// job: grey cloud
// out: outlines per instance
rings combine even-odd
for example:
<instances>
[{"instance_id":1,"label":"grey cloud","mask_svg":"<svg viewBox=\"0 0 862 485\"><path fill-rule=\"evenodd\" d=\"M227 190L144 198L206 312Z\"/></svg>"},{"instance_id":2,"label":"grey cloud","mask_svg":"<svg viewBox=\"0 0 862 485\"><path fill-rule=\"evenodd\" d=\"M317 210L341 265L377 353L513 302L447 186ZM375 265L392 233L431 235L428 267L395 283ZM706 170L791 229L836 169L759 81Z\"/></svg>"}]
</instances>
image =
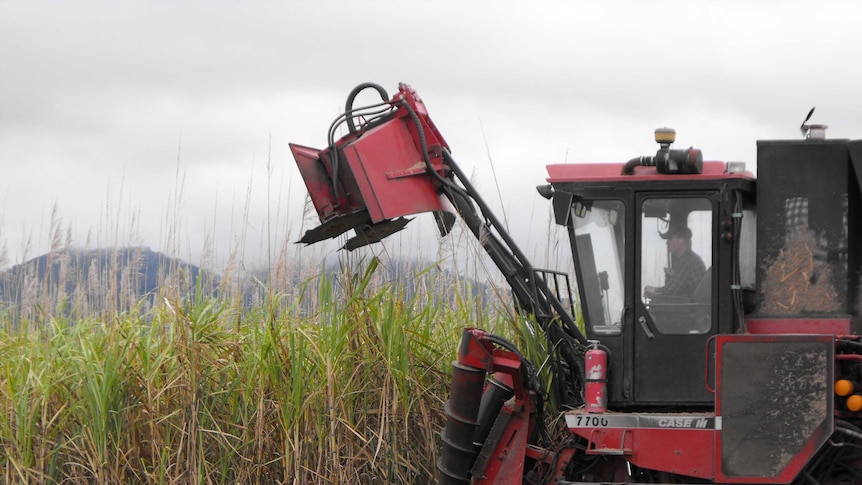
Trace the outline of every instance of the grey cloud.
<instances>
[{"instance_id":1,"label":"grey cloud","mask_svg":"<svg viewBox=\"0 0 862 485\"><path fill-rule=\"evenodd\" d=\"M125 184L123 207L141 206L142 237L155 247L163 238L165 213L178 166L188 175L182 216L190 235L231 226L232 211L242 211L248 185L253 184L250 219L257 228L266 212L266 162L270 149L274 165L270 183L291 184L291 211L301 205L302 187L287 148L288 141L322 148L329 123L341 112L348 90L363 81L379 82L392 92L399 81L409 82L420 92L458 159L491 187L489 159L493 159L507 198L530 200L532 187L544 178L544 164L553 162L622 160L654 150L650 130L668 124L677 128L681 142L702 147L708 158L753 161L756 138L798 137L798 125L810 106L817 105L816 120L831 124L830 135L859 137L857 87L862 79L862 69L855 60L862 36L854 24L862 12L855 2L633 2L510 1L496 2L225 2L114 2L94 0L70 2L8 0L0 4L0 167L4 175L0 190L12 200L28 197L28 208L7 201L3 216L8 235L22 226L37 227L55 200L83 240L90 227L98 229L109 190Z\"/></svg>"}]
</instances>

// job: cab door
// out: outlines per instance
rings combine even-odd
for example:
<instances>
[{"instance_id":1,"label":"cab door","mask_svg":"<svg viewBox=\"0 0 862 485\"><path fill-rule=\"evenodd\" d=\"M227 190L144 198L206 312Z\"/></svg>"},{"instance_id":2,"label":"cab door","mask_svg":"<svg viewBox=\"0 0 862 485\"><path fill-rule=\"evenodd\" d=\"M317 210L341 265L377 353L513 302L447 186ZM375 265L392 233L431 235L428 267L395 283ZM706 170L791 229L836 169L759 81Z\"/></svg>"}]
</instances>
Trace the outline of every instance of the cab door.
<instances>
[{"instance_id":1,"label":"cab door","mask_svg":"<svg viewBox=\"0 0 862 485\"><path fill-rule=\"evenodd\" d=\"M711 271L715 261L718 208L718 192L707 192L677 194L641 193L636 196L636 229L634 294L633 357L632 366L634 401L640 404L711 404L714 396L707 387L707 343L717 330L716 272Z\"/></svg>"}]
</instances>

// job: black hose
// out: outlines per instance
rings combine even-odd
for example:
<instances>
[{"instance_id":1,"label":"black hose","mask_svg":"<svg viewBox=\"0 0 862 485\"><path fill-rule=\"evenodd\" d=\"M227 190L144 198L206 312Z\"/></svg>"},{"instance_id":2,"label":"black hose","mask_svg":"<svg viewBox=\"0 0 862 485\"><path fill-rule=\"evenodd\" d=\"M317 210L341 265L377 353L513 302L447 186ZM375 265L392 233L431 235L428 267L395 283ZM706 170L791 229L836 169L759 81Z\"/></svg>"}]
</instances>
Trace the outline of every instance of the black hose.
<instances>
[{"instance_id":1,"label":"black hose","mask_svg":"<svg viewBox=\"0 0 862 485\"><path fill-rule=\"evenodd\" d=\"M540 379L534 365L523 355L513 343L499 336L491 334L487 336L488 340L515 354L523 363L527 377L528 388L534 390L539 394L543 392Z\"/></svg>"},{"instance_id":2,"label":"black hose","mask_svg":"<svg viewBox=\"0 0 862 485\"><path fill-rule=\"evenodd\" d=\"M387 93L384 88L374 83L364 83L355 87L349 94L346 103L345 112L333 121L330 126L327 138L331 156L330 162L332 177L333 192L337 201L340 194L338 182L339 156L335 141L335 133L338 127L341 123L346 122L350 133L355 134L356 128L353 119L353 104L357 95L363 90L367 88L373 88L379 93L383 101L381 105L372 105L359 108L361 110L367 110L379 107L384 105L388 105L389 98ZM367 114L380 116L390 108L385 108Z\"/></svg>"},{"instance_id":3,"label":"black hose","mask_svg":"<svg viewBox=\"0 0 862 485\"><path fill-rule=\"evenodd\" d=\"M835 424L837 427L841 427L859 432L862 432L862 428L860 428L857 426L847 421L839 419L835 419Z\"/></svg>"},{"instance_id":4,"label":"black hose","mask_svg":"<svg viewBox=\"0 0 862 485\"><path fill-rule=\"evenodd\" d=\"M523 356L515 345L515 344L508 340L498 335L491 334L486 337L490 341L517 355L517 356L523 360L525 360Z\"/></svg>"},{"instance_id":5,"label":"black hose","mask_svg":"<svg viewBox=\"0 0 862 485\"><path fill-rule=\"evenodd\" d=\"M472 198L467 191L450 180L440 175L434 168L428 154L427 143L424 129L418 116L413 108L407 101L402 99L401 104L407 111L416 128L420 144L420 150L428 173L444 186L468 199Z\"/></svg>"},{"instance_id":6,"label":"black hose","mask_svg":"<svg viewBox=\"0 0 862 485\"><path fill-rule=\"evenodd\" d=\"M353 122L352 116L353 110L353 102L358 94L365 89L372 88L376 90L384 103L389 101L389 95L383 87L375 83L366 82L357 86L350 92L346 101L345 110L346 121L348 126L349 132L352 134L356 132L356 128Z\"/></svg>"},{"instance_id":7,"label":"black hose","mask_svg":"<svg viewBox=\"0 0 862 485\"><path fill-rule=\"evenodd\" d=\"M836 426L835 430L836 432L840 432L847 435L857 439L862 439L862 433L846 428L838 426Z\"/></svg>"},{"instance_id":8,"label":"black hose","mask_svg":"<svg viewBox=\"0 0 862 485\"><path fill-rule=\"evenodd\" d=\"M842 346L840 345L845 345L849 347L852 347L856 349L862 349L862 343L850 340L844 339L842 339L837 341L837 345Z\"/></svg>"},{"instance_id":9,"label":"black hose","mask_svg":"<svg viewBox=\"0 0 862 485\"><path fill-rule=\"evenodd\" d=\"M651 165L653 157L644 156L640 156L632 159L626 162L623 167L621 171L621 175L629 175L633 174L635 167L643 165Z\"/></svg>"}]
</instances>

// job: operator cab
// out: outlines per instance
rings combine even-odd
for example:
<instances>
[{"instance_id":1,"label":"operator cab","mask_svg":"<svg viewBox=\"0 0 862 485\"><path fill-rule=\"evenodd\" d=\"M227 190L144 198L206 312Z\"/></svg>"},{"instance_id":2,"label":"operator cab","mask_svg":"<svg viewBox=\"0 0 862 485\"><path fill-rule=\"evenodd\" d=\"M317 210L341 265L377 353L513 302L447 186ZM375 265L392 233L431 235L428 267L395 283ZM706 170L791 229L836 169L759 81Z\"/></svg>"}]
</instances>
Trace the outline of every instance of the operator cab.
<instances>
[{"instance_id":1,"label":"operator cab","mask_svg":"<svg viewBox=\"0 0 862 485\"><path fill-rule=\"evenodd\" d=\"M705 162L697 149L672 150L673 130L662 129L655 132L660 148L655 156L634 158L627 163L550 165L548 169L556 221L568 228L578 279L578 288L588 338L598 340L609 349L609 403L610 407L712 406L714 400L706 350L713 335L738 331L745 311L746 294L754 291L754 177L735 164Z\"/></svg>"}]
</instances>

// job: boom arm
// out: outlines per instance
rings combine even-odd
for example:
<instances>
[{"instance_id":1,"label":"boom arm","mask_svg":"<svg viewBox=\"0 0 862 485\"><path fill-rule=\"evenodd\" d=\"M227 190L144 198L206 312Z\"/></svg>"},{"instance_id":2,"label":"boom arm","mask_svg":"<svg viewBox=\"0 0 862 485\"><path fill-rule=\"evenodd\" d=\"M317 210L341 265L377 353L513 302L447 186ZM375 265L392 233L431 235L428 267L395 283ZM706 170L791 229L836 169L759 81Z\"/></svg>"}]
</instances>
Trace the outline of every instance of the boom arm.
<instances>
[{"instance_id":1,"label":"boom arm","mask_svg":"<svg viewBox=\"0 0 862 485\"><path fill-rule=\"evenodd\" d=\"M329 148L318 150L291 144L292 150L322 224L306 233L300 241L309 244L328 238L336 237L351 229L357 234L344 245L350 250L375 242L403 228L409 220L403 217L422 212L434 212L444 236L452 227L451 204L511 286L519 310L533 315L545 333L550 347L560 353L565 366L555 366L557 386L562 404L579 405L582 374L582 352L587 340L561 301L550 289L547 280L531 264L509 235L450 154L448 146L431 120L424 105L414 90L405 84L400 84L398 93L387 101L385 89L368 82L357 87L349 96L345 113L330 127ZM357 92L366 88L374 88L384 100L381 104L359 108L352 107ZM348 125L349 133L336 141L332 135L342 122Z\"/></svg>"},{"instance_id":2,"label":"boom arm","mask_svg":"<svg viewBox=\"0 0 862 485\"><path fill-rule=\"evenodd\" d=\"M587 341L564 306L548 286L547 281L531 265L527 259L502 226L497 218L467 179L450 154L444 151L443 158L458 180L464 187L444 185L443 192L456 208L462 219L503 274L512 289L520 309L535 316L537 322L547 332L552 332L555 320L559 320L567 335L585 346Z\"/></svg>"}]
</instances>

